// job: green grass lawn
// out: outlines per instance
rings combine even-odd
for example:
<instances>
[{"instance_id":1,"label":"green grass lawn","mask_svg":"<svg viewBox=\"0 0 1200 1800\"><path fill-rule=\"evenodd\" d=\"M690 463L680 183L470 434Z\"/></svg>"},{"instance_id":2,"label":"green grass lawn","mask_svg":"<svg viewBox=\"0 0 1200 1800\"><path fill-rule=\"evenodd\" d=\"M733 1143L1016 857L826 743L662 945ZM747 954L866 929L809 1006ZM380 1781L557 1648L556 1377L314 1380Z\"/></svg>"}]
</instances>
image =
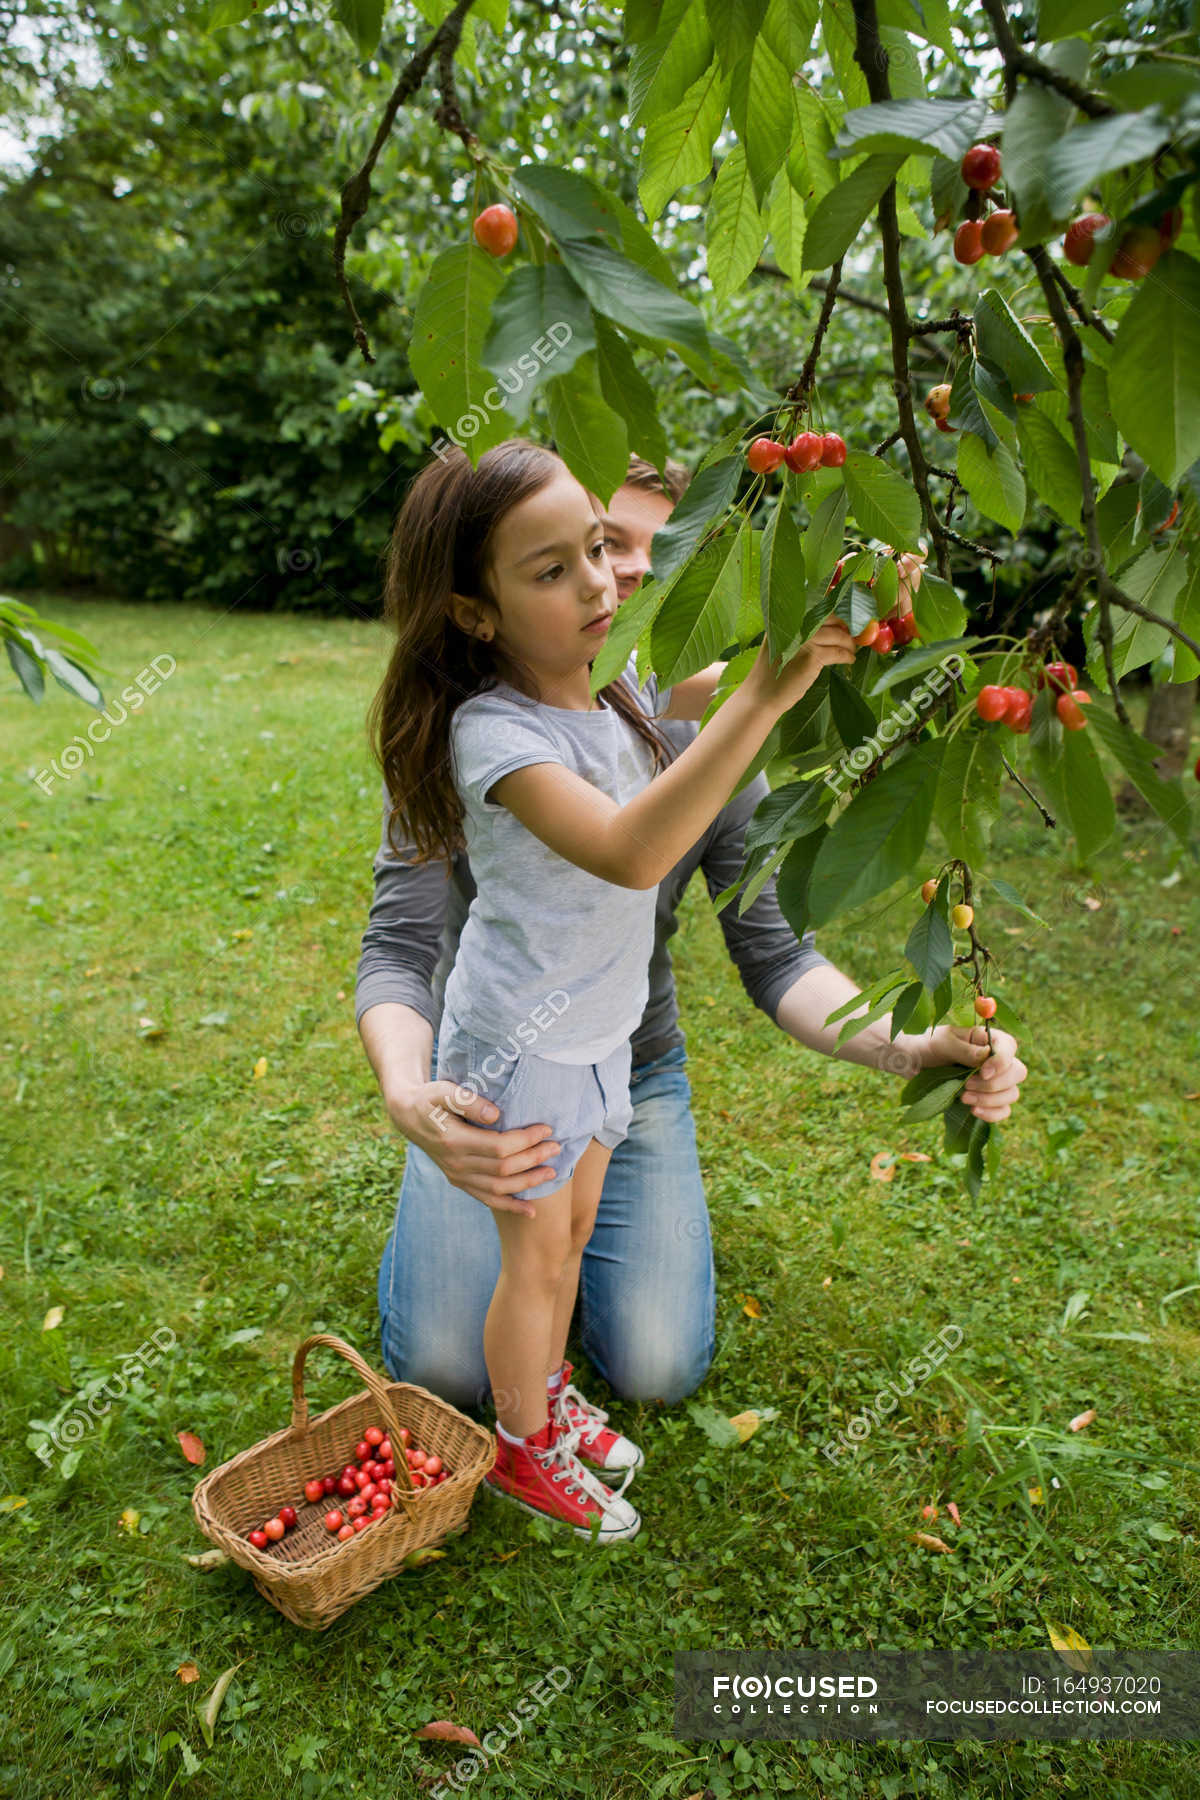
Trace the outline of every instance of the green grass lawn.
<instances>
[{"instance_id":1,"label":"green grass lawn","mask_svg":"<svg viewBox=\"0 0 1200 1800\"><path fill-rule=\"evenodd\" d=\"M363 721L386 646L368 623L47 600L40 607L102 646L111 696L164 654L177 669L77 772L36 784L90 716L57 687L36 710L7 682L0 696L0 826L5 934L2 1223L1 1792L18 1796L358 1796L427 1793L457 1754L412 1735L428 1719L453 1718L484 1736L551 1667L567 1671L563 1693L458 1791L491 1796L915 1796L1182 1795L1200 1792L1186 1743L691 1742L673 1739L673 1652L710 1647L1047 1649L1047 1620L1072 1626L1094 1645L1164 1649L1196 1644L1200 1284L1196 881L1157 824L1126 825L1095 866L1081 871L1015 788L1006 795L993 864L1047 923L981 901L983 936L1002 961L1001 990L1027 1020L1028 1085L1002 1137L1001 1171L973 1203L941 1153L941 1123L899 1128L896 1081L804 1051L748 1003L700 882L688 892L674 954L719 1271L718 1353L700 1392L672 1410L613 1403L614 1420L645 1446L639 1539L602 1554L480 1493L445 1559L390 1580L320 1635L287 1624L234 1565L198 1572L183 1557L203 1550L177 1431L199 1433L211 1468L288 1422L291 1352L311 1329L335 1331L379 1364L374 1282L404 1163L353 1027L353 983L380 814ZM67 1402L165 1327L178 1342L80 1441L68 1476L26 1444ZM863 985L898 960L918 900L913 893L820 934L822 950ZM835 1464L820 1451L924 1342L950 1323L963 1341L915 1395ZM773 1412L738 1449L710 1441L707 1410ZM929 1501L957 1503L962 1526L937 1520L954 1553L933 1554L911 1540ZM314 1411L345 1397L356 1379L330 1356L309 1386ZM208 1750L198 1715L215 1680L237 1664ZM868 1173L876 1150L928 1152L884 1183ZM1066 1422L1091 1406L1097 1421L1077 1435Z\"/></svg>"}]
</instances>

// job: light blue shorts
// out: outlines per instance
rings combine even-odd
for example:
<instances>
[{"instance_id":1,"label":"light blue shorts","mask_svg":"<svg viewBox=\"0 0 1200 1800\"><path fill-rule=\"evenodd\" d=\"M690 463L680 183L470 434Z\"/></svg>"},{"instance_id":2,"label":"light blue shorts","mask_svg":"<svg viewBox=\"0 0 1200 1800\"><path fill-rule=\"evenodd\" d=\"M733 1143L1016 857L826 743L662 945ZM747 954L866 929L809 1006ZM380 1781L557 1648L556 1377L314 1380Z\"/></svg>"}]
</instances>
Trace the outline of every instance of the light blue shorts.
<instances>
[{"instance_id":1,"label":"light blue shorts","mask_svg":"<svg viewBox=\"0 0 1200 1800\"><path fill-rule=\"evenodd\" d=\"M500 1118L484 1128L502 1131L540 1123L549 1125L560 1148L558 1155L542 1157L555 1171L555 1178L522 1190L521 1198L535 1200L556 1192L571 1178L577 1163L593 1138L612 1150L626 1138L634 1116L630 1096L631 1046L629 1039L597 1064L569 1064L554 1062L521 1049L514 1058L511 1041L500 1047L465 1030L450 1014L444 1011L437 1038L438 1051L436 1079L453 1081L490 1100L499 1110Z\"/></svg>"}]
</instances>

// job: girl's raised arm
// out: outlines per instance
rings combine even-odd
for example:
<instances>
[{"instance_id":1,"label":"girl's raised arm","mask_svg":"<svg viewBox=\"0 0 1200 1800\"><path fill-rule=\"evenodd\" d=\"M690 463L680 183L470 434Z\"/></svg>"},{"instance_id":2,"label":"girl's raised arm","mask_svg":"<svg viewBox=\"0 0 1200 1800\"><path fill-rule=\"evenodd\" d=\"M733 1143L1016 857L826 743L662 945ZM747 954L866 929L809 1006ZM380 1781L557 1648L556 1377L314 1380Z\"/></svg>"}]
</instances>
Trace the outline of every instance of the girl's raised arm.
<instances>
[{"instance_id":1,"label":"girl's raised arm","mask_svg":"<svg viewBox=\"0 0 1200 1800\"><path fill-rule=\"evenodd\" d=\"M698 721L702 719L715 692L727 663L722 661L715 663L671 688L668 707L659 717L684 721Z\"/></svg>"},{"instance_id":2,"label":"girl's raised arm","mask_svg":"<svg viewBox=\"0 0 1200 1800\"><path fill-rule=\"evenodd\" d=\"M852 663L856 646L845 622L830 615L778 675L772 672L764 644L750 673L686 750L624 807L560 763L532 763L501 777L486 797L503 805L555 852L603 880L634 889L655 888L715 818L780 717L808 691L824 666Z\"/></svg>"}]
</instances>

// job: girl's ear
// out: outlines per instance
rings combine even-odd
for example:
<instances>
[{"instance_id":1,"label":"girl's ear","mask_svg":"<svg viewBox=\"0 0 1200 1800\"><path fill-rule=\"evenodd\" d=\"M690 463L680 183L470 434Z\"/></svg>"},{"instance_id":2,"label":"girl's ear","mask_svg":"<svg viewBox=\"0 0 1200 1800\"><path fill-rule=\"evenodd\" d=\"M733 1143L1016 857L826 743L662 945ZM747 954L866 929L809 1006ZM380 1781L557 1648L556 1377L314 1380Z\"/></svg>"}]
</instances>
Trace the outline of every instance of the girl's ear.
<instances>
[{"instance_id":1,"label":"girl's ear","mask_svg":"<svg viewBox=\"0 0 1200 1800\"><path fill-rule=\"evenodd\" d=\"M465 635L476 637L486 642L494 636L494 627L487 619L478 602L452 591L448 609L454 622Z\"/></svg>"}]
</instances>

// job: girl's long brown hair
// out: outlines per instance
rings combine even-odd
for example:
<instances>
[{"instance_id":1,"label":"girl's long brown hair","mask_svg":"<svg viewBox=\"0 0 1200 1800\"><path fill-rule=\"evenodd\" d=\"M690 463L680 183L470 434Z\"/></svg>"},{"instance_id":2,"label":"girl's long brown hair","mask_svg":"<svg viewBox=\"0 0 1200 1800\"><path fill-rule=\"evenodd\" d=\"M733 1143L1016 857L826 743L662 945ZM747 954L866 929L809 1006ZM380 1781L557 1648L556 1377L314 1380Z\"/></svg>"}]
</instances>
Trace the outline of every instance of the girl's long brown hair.
<instances>
[{"instance_id":1,"label":"girl's long brown hair","mask_svg":"<svg viewBox=\"0 0 1200 1800\"><path fill-rule=\"evenodd\" d=\"M460 702L493 686L501 676L493 645L462 632L451 615L451 593L490 600L487 565L494 530L510 508L541 489L564 464L550 451L516 437L483 454L476 468L457 445L437 454L416 476L395 519L388 549L384 585L385 617L396 629L396 640L383 681L370 706L368 724L372 748L382 769L390 801L387 839L398 854L402 837L417 848L417 860L446 859L463 846L463 810L451 773L450 720ZM603 700L624 718L653 751L656 772L674 753L620 676L598 691ZM533 672L521 667L535 701L540 697Z\"/></svg>"}]
</instances>

